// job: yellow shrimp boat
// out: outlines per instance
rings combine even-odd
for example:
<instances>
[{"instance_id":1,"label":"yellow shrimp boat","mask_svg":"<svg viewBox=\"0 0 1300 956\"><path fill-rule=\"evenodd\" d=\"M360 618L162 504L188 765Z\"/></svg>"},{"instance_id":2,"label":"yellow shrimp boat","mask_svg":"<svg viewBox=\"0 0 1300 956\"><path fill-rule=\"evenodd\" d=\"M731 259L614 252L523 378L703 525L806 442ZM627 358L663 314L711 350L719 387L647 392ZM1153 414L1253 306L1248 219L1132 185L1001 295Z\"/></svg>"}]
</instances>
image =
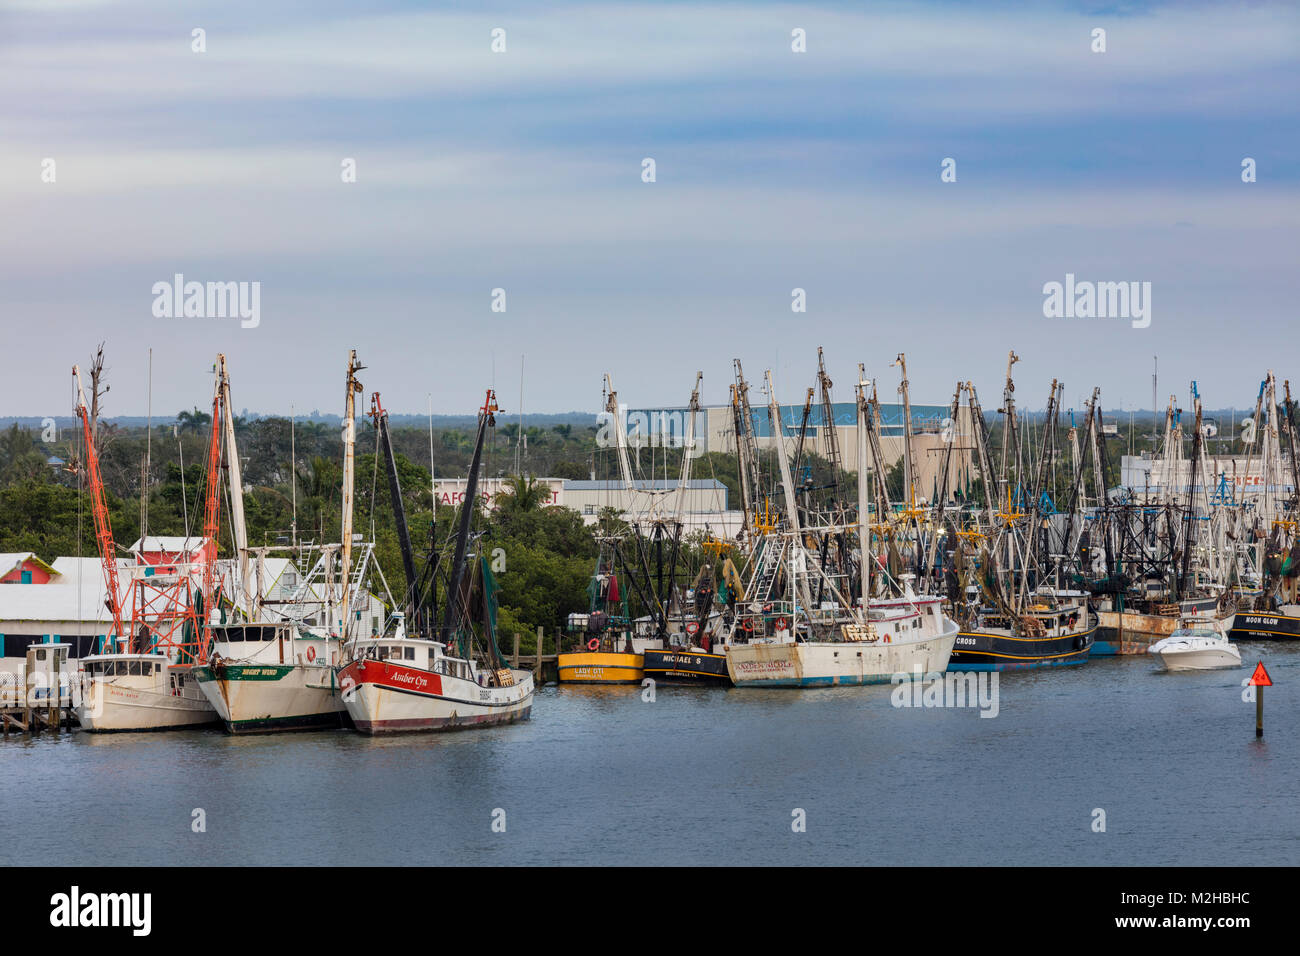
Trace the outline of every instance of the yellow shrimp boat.
<instances>
[{"instance_id":1,"label":"yellow shrimp boat","mask_svg":"<svg viewBox=\"0 0 1300 956\"><path fill-rule=\"evenodd\" d=\"M558 654L558 679L562 683L589 684L640 684L644 676L644 658L642 654L619 651L584 650Z\"/></svg>"}]
</instances>

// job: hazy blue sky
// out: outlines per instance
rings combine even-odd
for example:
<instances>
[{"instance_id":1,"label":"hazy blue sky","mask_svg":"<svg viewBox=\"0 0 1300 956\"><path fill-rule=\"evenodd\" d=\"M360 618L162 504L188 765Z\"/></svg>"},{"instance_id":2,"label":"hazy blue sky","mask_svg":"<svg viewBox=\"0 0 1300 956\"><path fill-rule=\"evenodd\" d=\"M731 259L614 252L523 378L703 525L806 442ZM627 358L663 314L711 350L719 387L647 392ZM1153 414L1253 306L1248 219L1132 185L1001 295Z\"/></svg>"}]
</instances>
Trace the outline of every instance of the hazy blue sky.
<instances>
[{"instance_id":1,"label":"hazy blue sky","mask_svg":"<svg viewBox=\"0 0 1300 956\"><path fill-rule=\"evenodd\" d=\"M916 401L946 403L957 377L975 379L988 406L996 405L1007 348L1017 349L1020 403L1040 408L1053 375L1065 381L1069 406L1096 383L1108 408L1150 406L1152 354L1160 354L1162 396L1197 378L1210 407L1249 403L1266 368L1298 375L1300 15L1295 3L1033 4L512 3L0 1L0 306L4 335L0 414L68 414L68 369L105 339L113 383L106 414L144 413L146 349L153 347L155 415L209 402L213 354L228 353L237 405L264 412L340 411L347 349L358 348L365 385L397 412L468 412L495 378L502 406L516 412L523 354L526 412L596 408L606 369L630 405L683 404L698 367L708 402L725 401L734 356L754 379L773 366L785 402L800 401L823 344L840 399L849 399L858 361L894 389L894 354L905 349ZM190 280L261 282L260 326L243 330L236 319L155 319L151 286L178 273ZM1043 284L1077 278L1152 282L1152 321L1043 318ZM807 314L791 313L792 288L806 289ZM939 181L944 157L957 160L957 183ZM1256 159L1258 182L1241 182L1242 158ZM343 158L357 160L357 183L340 181ZM492 289L506 289L507 312L490 311ZM806 30L807 53L791 52L792 29ZM657 182L641 182L642 158L656 160ZM506 29L506 53L490 51L495 27ZM193 28L206 30L206 53L191 51ZM1095 27L1106 29L1106 53L1091 52ZM43 159L55 159L56 182L41 182Z\"/></svg>"}]
</instances>

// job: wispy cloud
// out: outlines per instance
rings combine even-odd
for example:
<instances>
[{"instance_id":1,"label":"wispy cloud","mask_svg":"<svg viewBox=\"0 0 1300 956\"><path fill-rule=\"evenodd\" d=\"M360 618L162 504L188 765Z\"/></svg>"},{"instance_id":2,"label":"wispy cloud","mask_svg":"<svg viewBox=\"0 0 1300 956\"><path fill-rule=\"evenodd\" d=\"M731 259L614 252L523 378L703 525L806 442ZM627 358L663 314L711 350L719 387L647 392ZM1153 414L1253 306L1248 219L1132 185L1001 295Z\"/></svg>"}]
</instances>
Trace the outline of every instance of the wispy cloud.
<instances>
[{"instance_id":1,"label":"wispy cloud","mask_svg":"<svg viewBox=\"0 0 1300 956\"><path fill-rule=\"evenodd\" d=\"M322 4L9 3L0 3L0 280L0 310L24 319L18 339L32 359L5 383L0 411L37 413L62 397L63 368L101 337L123 351L150 344L181 368L220 346L247 376L243 400L252 408L285 409L290 391L330 408L338 353L360 346L396 408L420 408L429 389L447 410L463 409L485 374L528 350L528 367L545 380L529 406L559 409L595 404L594 366L621 368L621 388L647 401L675 401L658 384L673 364L716 364L720 392L732 354L799 365L791 341L835 343L846 370L870 352L913 348L914 384L945 392L956 376L996 375L997 365L969 367L1013 344L1040 343L1044 379L1089 360L1109 400L1137 400L1146 389L1106 335L1041 319L1039 287L1069 270L1155 281L1157 347L1191 372L1216 324L1246 317L1261 334L1295 345L1290 315L1296 280L1285 259L1300 230L1296 85L1300 56L1300 12L1286 4L1035 7L975 4L708 4L449 6ZM197 278L264 281L263 324L254 332L150 318L148 287L179 270ZM1257 378L1245 355L1217 355L1203 388ZM194 404L188 378L155 388L176 407ZM143 385L126 380L113 393L131 411L143 404ZM790 314L789 290L808 288L809 314ZM1117 347L1147 361L1156 335ZM487 310L493 287L511 294L506 316ZM1259 161L1259 183L1239 182L1242 157ZM958 183L939 183L939 161L957 158ZM506 28L508 53L490 52L492 28ZM339 181L344 157L357 160L358 183ZM808 53L790 52L793 28L807 30ZM1107 53L1090 51L1092 28L1107 29ZM640 161L656 158L657 182L640 182ZM41 182L42 159L57 161L57 184ZM191 52L192 29L206 29L206 53ZM294 349L294 384L285 381L284 349Z\"/></svg>"}]
</instances>

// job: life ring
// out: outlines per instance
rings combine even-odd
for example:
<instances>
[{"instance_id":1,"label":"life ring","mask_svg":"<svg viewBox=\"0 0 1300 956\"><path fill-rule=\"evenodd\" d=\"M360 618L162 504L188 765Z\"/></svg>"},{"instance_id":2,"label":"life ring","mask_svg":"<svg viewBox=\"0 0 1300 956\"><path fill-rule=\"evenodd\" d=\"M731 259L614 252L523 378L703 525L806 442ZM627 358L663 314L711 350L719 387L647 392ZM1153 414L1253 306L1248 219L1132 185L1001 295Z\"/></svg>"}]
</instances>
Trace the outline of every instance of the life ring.
<instances>
[{"instance_id":1,"label":"life ring","mask_svg":"<svg viewBox=\"0 0 1300 956\"><path fill-rule=\"evenodd\" d=\"M692 635L698 632L699 628L698 622L693 621L686 623L686 633Z\"/></svg>"},{"instance_id":2,"label":"life ring","mask_svg":"<svg viewBox=\"0 0 1300 956\"><path fill-rule=\"evenodd\" d=\"M314 646L309 645L306 652L306 657L309 662L314 662L316 656L316 652Z\"/></svg>"},{"instance_id":3,"label":"life ring","mask_svg":"<svg viewBox=\"0 0 1300 956\"><path fill-rule=\"evenodd\" d=\"M587 646L590 651L594 651L598 649L600 642L598 638L593 638L588 642Z\"/></svg>"},{"instance_id":4,"label":"life ring","mask_svg":"<svg viewBox=\"0 0 1300 956\"><path fill-rule=\"evenodd\" d=\"M785 618L781 617L776 620L775 625L776 630L783 631L788 629L788 624Z\"/></svg>"},{"instance_id":5,"label":"life ring","mask_svg":"<svg viewBox=\"0 0 1300 956\"><path fill-rule=\"evenodd\" d=\"M754 631L754 624L752 620L747 619L742 622L740 626L742 630L750 632Z\"/></svg>"}]
</instances>

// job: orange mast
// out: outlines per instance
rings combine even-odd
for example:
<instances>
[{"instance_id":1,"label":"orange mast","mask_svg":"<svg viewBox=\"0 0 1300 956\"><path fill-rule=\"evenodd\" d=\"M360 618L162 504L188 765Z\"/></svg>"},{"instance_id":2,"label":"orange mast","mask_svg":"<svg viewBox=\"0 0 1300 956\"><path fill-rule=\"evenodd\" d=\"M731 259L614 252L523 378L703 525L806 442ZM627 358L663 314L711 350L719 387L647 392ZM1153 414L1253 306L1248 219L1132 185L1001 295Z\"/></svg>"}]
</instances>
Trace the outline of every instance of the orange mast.
<instances>
[{"instance_id":1,"label":"orange mast","mask_svg":"<svg viewBox=\"0 0 1300 956\"><path fill-rule=\"evenodd\" d=\"M108 592L108 603L113 619L114 630L111 638L114 646L123 634L123 630L114 542L96 450L78 367L74 364L73 371L77 389L77 412L82 421L92 502L92 510L98 546Z\"/></svg>"}]
</instances>

